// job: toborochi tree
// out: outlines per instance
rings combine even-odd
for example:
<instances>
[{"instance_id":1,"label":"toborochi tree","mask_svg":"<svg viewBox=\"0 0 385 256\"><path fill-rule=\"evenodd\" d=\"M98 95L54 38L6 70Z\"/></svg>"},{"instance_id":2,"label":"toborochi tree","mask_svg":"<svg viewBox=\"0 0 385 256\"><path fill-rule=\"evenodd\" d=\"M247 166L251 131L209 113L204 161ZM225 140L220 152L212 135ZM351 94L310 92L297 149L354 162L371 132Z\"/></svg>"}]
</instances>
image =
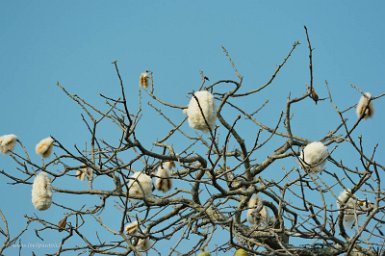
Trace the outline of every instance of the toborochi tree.
<instances>
[{"instance_id":1,"label":"toborochi tree","mask_svg":"<svg viewBox=\"0 0 385 256\"><path fill-rule=\"evenodd\" d=\"M150 69L140 74L139 85L126 85L116 60L112 64L117 77L116 88L121 97L99 94L105 101L105 106L98 106L67 90L60 82L56 84L82 111L81 117L89 136L85 141L68 143L51 134L37 144L35 150L42 160L35 161L20 139L12 134L0 136L0 150L15 162L14 170L0 170L5 182L1 186L23 186L30 187L35 214L24 216L25 230L13 230L0 208L0 254L7 255L7 250L22 243L25 232L32 231L37 240L44 241L51 236L57 238L56 246L47 255L234 255L344 255L384 255L385 238L383 234L385 198L383 180L385 168L376 156L377 145L373 148L364 147L366 137L355 132L358 127L365 126L368 119L382 113L374 113L374 105L384 94L372 95L356 85L350 89L357 91L357 99L348 99L349 105L342 108L334 101L344 95L333 95L333 88L325 80L321 96L321 85L313 84L313 49L305 26L310 65L304 71L310 78L301 95L292 95L288 86L286 102L278 115L262 119L261 113L269 110L269 103L258 100L261 93L272 85L300 43L295 41L287 54L264 84L244 89L244 79L225 47L223 51L234 71L233 79L212 81L201 71L201 84L187 92L186 104L182 106L174 104L172 99L160 99L155 91L162 86L157 84ZM334 119L327 121L329 128L316 140L301 136L294 127L302 123L312 130L312 125L296 112L309 103L317 107L328 107L333 111ZM167 132L155 139L142 131L144 126L155 131L160 126L168 127ZM162 121L154 122L142 119L144 115L152 115ZM138 103L134 109L130 103L137 91ZM107 125L116 132L106 135L102 132ZM255 102L253 110L244 106L246 101ZM62 215L42 215L50 212L54 208ZM341 151L349 151L348 158ZM40 255L38 248L33 251Z\"/></svg>"}]
</instances>

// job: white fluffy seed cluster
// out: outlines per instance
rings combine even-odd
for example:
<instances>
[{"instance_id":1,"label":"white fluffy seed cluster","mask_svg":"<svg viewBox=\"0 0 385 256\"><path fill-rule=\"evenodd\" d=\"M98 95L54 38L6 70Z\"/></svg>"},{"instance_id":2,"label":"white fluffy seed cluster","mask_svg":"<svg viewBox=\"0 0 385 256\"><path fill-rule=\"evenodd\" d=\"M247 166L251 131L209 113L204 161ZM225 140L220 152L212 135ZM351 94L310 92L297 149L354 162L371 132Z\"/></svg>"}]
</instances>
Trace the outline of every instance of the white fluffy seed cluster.
<instances>
[{"instance_id":1,"label":"white fluffy seed cluster","mask_svg":"<svg viewBox=\"0 0 385 256\"><path fill-rule=\"evenodd\" d=\"M125 226L125 232L127 235L131 235L135 234L139 227L139 223L137 221L133 221L135 222L130 223Z\"/></svg>"},{"instance_id":2,"label":"white fluffy seed cluster","mask_svg":"<svg viewBox=\"0 0 385 256\"><path fill-rule=\"evenodd\" d=\"M0 152L2 152L4 154L8 153L8 152L13 150L16 144L17 140L17 136L13 134L10 134L6 135L0 136Z\"/></svg>"},{"instance_id":3,"label":"white fluffy seed cluster","mask_svg":"<svg viewBox=\"0 0 385 256\"><path fill-rule=\"evenodd\" d=\"M374 108L372 102L370 102L370 100L372 97L370 93L369 92L365 92L364 95L361 96L356 108L356 113L358 118L368 119L369 118L373 116L374 112Z\"/></svg>"},{"instance_id":4,"label":"white fluffy seed cluster","mask_svg":"<svg viewBox=\"0 0 385 256\"><path fill-rule=\"evenodd\" d=\"M254 225L258 225L264 227L268 226L269 224L270 219L267 208L263 205L261 198L256 194L253 194L248 203L247 219L250 224Z\"/></svg>"},{"instance_id":5,"label":"white fluffy seed cluster","mask_svg":"<svg viewBox=\"0 0 385 256\"><path fill-rule=\"evenodd\" d=\"M128 183L128 192L130 196L139 197L147 197L151 196L152 192L152 181L151 177L146 174L142 172L136 172L130 176L130 180Z\"/></svg>"},{"instance_id":6,"label":"white fluffy seed cluster","mask_svg":"<svg viewBox=\"0 0 385 256\"><path fill-rule=\"evenodd\" d=\"M355 223L356 219L358 219L359 215L368 212L369 209L371 204L369 201L365 200L361 200L351 193L351 190L347 189L341 192L338 197L336 201L338 209L339 209L343 208L344 216L344 222L347 224L351 224Z\"/></svg>"},{"instance_id":7,"label":"white fluffy seed cluster","mask_svg":"<svg viewBox=\"0 0 385 256\"><path fill-rule=\"evenodd\" d=\"M36 153L40 155L44 158L45 158L49 157L52 152L54 140L50 137L46 137L48 138L43 139L36 145L35 149ZM13 134L6 134L8 135L4 135L0 136L0 152L4 154L8 153L8 152L13 150L16 144L17 140L17 136Z\"/></svg>"},{"instance_id":8,"label":"white fluffy seed cluster","mask_svg":"<svg viewBox=\"0 0 385 256\"><path fill-rule=\"evenodd\" d=\"M345 190L341 192L337 199L337 205L340 210L342 204L345 202L344 207L346 209L344 212L344 222L349 223L355 222L353 221L355 220L354 209L356 204L356 200L354 196L351 194L350 190Z\"/></svg>"},{"instance_id":9,"label":"white fluffy seed cluster","mask_svg":"<svg viewBox=\"0 0 385 256\"><path fill-rule=\"evenodd\" d=\"M170 178L170 170L175 166L174 162L164 162L166 163L162 163L158 168L156 175L155 186L157 190L164 192L168 192L172 187L172 181Z\"/></svg>"},{"instance_id":10,"label":"white fluffy seed cluster","mask_svg":"<svg viewBox=\"0 0 385 256\"><path fill-rule=\"evenodd\" d=\"M188 122L190 127L194 129L200 130L206 132L210 129L213 129L214 127L217 115L216 110L215 103L213 95L209 92L205 90L195 92L189 103L188 108L184 110L188 117Z\"/></svg>"},{"instance_id":11,"label":"white fluffy seed cluster","mask_svg":"<svg viewBox=\"0 0 385 256\"><path fill-rule=\"evenodd\" d=\"M46 137L48 138L43 139L36 145L35 149L36 153L40 155L44 158L48 158L51 154L52 153L53 145L54 140L50 137Z\"/></svg>"},{"instance_id":12,"label":"white fluffy seed cluster","mask_svg":"<svg viewBox=\"0 0 385 256\"><path fill-rule=\"evenodd\" d=\"M46 172L40 172L35 178L32 187L32 202L34 206L36 209L41 211L46 210L51 206L52 202L52 194L53 196L52 190L51 181Z\"/></svg>"},{"instance_id":13,"label":"white fluffy seed cluster","mask_svg":"<svg viewBox=\"0 0 385 256\"><path fill-rule=\"evenodd\" d=\"M139 79L139 86L145 88L143 89L147 89L149 84L149 75L148 71L144 71L146 72L141 73Z\"/></svg>"},{"instance_id":14,"label":"white fluffy seed cluster","mask_svg":"<svg viewBox=\"0 0 385 256\"><path fill-rule=\"evenodd\" d=\"M137 240L136 249L136 250L144 252L149 250L151 248L152 244L148 238L140 238ZM137 234L139 230L139 224L137 220L126 225L124 230L125 230L126 235L130 236L137 235Z\"/></svg>"},{"instance_id":15,"label":"white fluffy seed cluster","mask_svg":"<svg viewBox=\"0 0 385 256\"><path fill-rule=\"evenodd\" d=\"M313 173L319 172L323 170L324 170L325 163L328 156L328 154L327 147L321 142L317 141L315 142L309 143L301 152L299 159L302 167L306 170L308 170Z\"/></svg>"},{"instance_id":16,"label":"white fluffy seed cluster","mask_svg":"<svg viewBox=\"0 0 385 256\"><path fill-rule=\"evenodd\" d=\"M148 251L150 249L151 245L151 243L149 239L147 238L142 238L144 239L139 239L137 243L136 248L140 251Z\"/></svg>"}]
</instances>

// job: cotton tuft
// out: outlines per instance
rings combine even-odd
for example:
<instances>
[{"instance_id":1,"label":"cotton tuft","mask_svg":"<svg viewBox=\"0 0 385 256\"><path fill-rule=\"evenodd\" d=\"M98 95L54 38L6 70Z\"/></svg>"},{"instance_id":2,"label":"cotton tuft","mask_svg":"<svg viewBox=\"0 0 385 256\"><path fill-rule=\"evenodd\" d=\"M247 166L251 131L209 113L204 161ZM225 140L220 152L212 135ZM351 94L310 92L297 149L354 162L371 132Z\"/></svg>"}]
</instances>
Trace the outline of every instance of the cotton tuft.
<instances>
[{"instance_id":1,"label":"cotton tuft","mask_svg":"<svg viewBox=\"0 0 385 256\"><path fill-rule=\"evenodd\" d=\"M349 223L353 223L355 220L354 210L356 207L356 201L355 197L351 194L350 190L345 190L341 192L337 199L337 205L339 209L344 201L345 202L349 196L350 196L349 200L345 203L344 208L346 208L345 212L344 213L344 222Z\"/></svg>"},{"instance_id":2,"label":"cotton tuft","mask_svg":"<svg viewBox=\"0 0 385 256\"><path fill-rule=\"evenodd\" d=\"M212 94L205 90L201 91L198 91L193 94L196 96L191 98L189 103L188 108L184 110L188 117L188 122L190 127L194 129L200 130L206 132L210 129L213 129L214 127L217 115L216 110L214 98ZM195 98L196 97L198 99L198 103ZM206 125L205 118L207 122ZM199 106L198 104L199 101Z\"/></svg>"},{"instance_id":3,"label":"cotton tuft","mask_svg":"<svg viewBox=\"0 0 385 256\"><path fill-rule=\"evenodd\" d=\"M350 224L354 223L360 214L367 212L372 204L366 200L362 200L358 199L355 195L352 195L350 190L348 189L343 191L342 191L338 197L336 202L339 209L340 209L343 203L345 202L344 207L343 205L344 217L344 222L348 224ZM350 196L348 200L346 199Z\"/></svg>"},{"instance_id":4,"label":"cotton tuft","mask_svg":"<svg viewBox=\"0 0 385 256\"><path fill-rule=\"evenodd\" d=\"M128 184L129 191L129 195L131 196L140 197L147 197L151 196L152 192L152 181L151 177L142 172L135 172L131 177L131 178Z\"/></svg>"},{"instance_id":5,"label":"cotton tuft","mask_svg":"<svg viewBox=\"0 0 385 256\"><path fill-rule=\"evenodd\" d=\"M264 227L268 226L269 224L269 219L270 221L269 215L267 209L263 204L261 199L257 194L253 194L248 203L247 219L250 224L256 225L260 225Z\"/></svg>"},{"instance_id":6,"label":"cotton tuft","mask_svg":"<svg viewBox=\"0 0 385 256\"><path fill-rule=\"evenodd\" d=\"M148 251L150 249L151 245L151 243L148 238L143 238L145 239L139 239L137 243L137 249L140 251Z\"/></svg>"},{"instance_id":7,"label":"cotton tuft","mask_svg":"<svg viewBox=\"0 0 385 256\"><path fill-rule=\"evenodd\" d=\"M52 190L51 181L46 172L40 172L35 178L32 187L32 202L34 206L36 209L41 211L46 210L51 206L52 202L52 194L53 194Z\"/></svg>"},{"instance_id":8,"label":"cotton tuft","mask_svg":"<svg viewBox=\"0 0 385 256\"><path fill-rule=\"evenodd\" d=\"M8 152L13 150L16 144L17 140L17 136L13 134L7 134L9 135L4 135L0 137L0 151L4 154L8 153Z\"/></svg>"},{"instance_id":9,"label":"cotton tuft","mask_svg":"<svg viewBox=\"0 0 385 256\"><path fill-rule=\"evenodd\" d=\"M172 181L170 178L170 171L169 171L172 167L174 165L168 163L170 163L171 162L166 162L159 166L156 175L155 187L160 191L164 192L168 192L172 187Z\"/></svg>"},{"instance_id":10,"label":"cotton tuft","mask_svg":"<svg viewBox=\"0 0 385 256\"><path fill-rule=\"evenodd\" d=\"M362 118L367 119L373 116L374 112L374 108L372 102L369 103L369 101L372 97L370 93L369 92L365 92L364 95L362 95L357 105L356 109L356 113L358 117L359 118L364 117Z\"/></svg>"},{"instance_id":11,"label":"cotton tuft","mask_svg":"<svg viewBox=\"0 0 385 256\"><path fill-rule=\"evenodd\" d=\"M43 139L37 144L35 149L36 153L40 155L44 158L46 158L50 156L52 152L53 146L53 144L54 140L50 137L46 137L48 138Z\"/></svg>"},{"instance_id":12,"label":"cotton tuft","mask_svg":"<svg viewBox=\"0 0 385 256\"><path fill-rule=\"evenodd\" d=\"M327 147L321 142L316 141L316 142L309 143L301 152L300 156L300 160L301 164L305 169L315 173L324 170L325 163L328 156L328 154Z\"/></svg>"},{"instance_id":13,"label":"cotton tuft","mask_svg":"<svg viewBox=\"0 0 385 256\"><path fill-rule=\"evenodd\" d=\"M127 224L125 228L125 233L128 235L133 235L138 230L139 226L138 222L136 221L133 222L128 224Z\"/></svg>"},{"instance_id":14,"label":"cotton tuft","mask_svg":"<svg viewBox=\"0 0 385 256\"><path fill-rule=\"evenodd\" d=\"M144 72L140 74L139 83L140 87L144 87L142 88L147 89L149 84L149 74L146 70L146 72Z\"/></svg>"}]
</instances>

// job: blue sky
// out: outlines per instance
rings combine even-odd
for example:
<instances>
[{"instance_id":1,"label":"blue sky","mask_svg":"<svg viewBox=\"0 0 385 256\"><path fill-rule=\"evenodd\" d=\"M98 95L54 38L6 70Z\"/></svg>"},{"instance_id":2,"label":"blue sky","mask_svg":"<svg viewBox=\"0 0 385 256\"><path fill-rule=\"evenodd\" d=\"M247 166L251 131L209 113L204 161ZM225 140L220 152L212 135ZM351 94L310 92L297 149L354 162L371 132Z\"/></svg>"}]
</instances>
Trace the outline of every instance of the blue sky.
<instances>
[{"instance_id":1,"label":"blue sky","mask_svg":"<svg viewBox=\"0 0 385 256\"><path fill-rule=\"evenodd\" d=\"M270 103L259 117L267 123L273 124L282 108L289 93L296 96L303 93L309 80L308 67L308 51L303 26L307 24L314 49L314 82L321 97L328 96L323 81L328 80L336 102L343 109L356 103L360 95L350 84L356 84L365 91L370 91L374 96L384 92L385 51L384 20L385 3L377 1L247 1L40 1L0 1L0 67L1 117L0 134L16 133L33 155L34 145L41 139L51 134L69 146L76 144L82 145L88 137L81 120L79 107L69 100L55 85L58 80L71 92L78 94L93 103L102 106L104 100L99 97L99 92L114 98L119 95L118 81L111 62L117 59L125 82L130 105L135 110L137 106L138 75L147 68L154 72L155 90L161 98L179 105L186 105L188 101L187 93L197 89L200 83L199 71L203 70L212 81L236 78L221 48L222 44L227 48L241 73L245 78L243 91L258 87L269 79L275 68L287 54L293 42L299 40L301 44L271 86L258 96L256 100L241 103L248 108L256 108L270 97ZM315 106L310 100L295 108L296 114L293 130L310 140L318 140L337 124L338 118L327 101ZM30 188L23 186L9 186L4 184L9 181L4 176L0 176L1 208L12 224L13 234L20 230L22 215L35 213L30 201ZM363 134L368 149L378 143L384 145L385 140L381 133L384 127L384 101L379 99L376 103L376 117L358 128L356 135ZM155 113L145 106L142 134L148 136L143 139L149 143L169 127L163 127L156 131L152 130ZM6 156L0 156L0 168L12 173L15 166ZM169 112L176 121L182 119L184 114L177 112ZM384 147L380 146L377 154L384 156ZM357 119L352 111L349 123ZM34 233L30 232L24 240L28 241ZM110 130L106 129L104 135L108 138ZM144 102L150 100L144 96Z\"/></svg>"}]
</instances>

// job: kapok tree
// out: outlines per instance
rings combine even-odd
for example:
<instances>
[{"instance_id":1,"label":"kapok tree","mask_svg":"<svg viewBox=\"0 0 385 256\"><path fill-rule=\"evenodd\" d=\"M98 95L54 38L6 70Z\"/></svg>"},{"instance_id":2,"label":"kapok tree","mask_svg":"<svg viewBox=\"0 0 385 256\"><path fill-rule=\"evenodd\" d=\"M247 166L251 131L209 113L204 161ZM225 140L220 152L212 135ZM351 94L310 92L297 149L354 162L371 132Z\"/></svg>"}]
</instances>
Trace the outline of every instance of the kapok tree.
<instances>
[{"instance_id":1,"label":"kapok tree","mask_svg":"<svg viewBox=\"0 0 385 256\"><path fill-rule=\"evenodd\" d=\"M118 98L100 94L106 105L99 107L79 96L71 93L60 83L56 85L81 108L83 122L90 136L84 143L64 142L53 134L39 142L35 149L43 161L35 161L20 139L12 134L0 137L0 150L14 160L17 169L0 171L14 185L31 187L33 204L37 214L25 216L26 228L12 237L6 216L0 211L3 224L0 231L3 241L0 253L4 253L21 239L27 230L34 230L35 236L43 241L51 236L58 237L58 246L47 255L103 255L156 255L228 254L245 255L378 255L384 253L384 184L382 179L385 168L376 158L376 149L363 149L364 137L353 134L357 127L364 126L367 119L373 116L375 102L385 94L372 95L355 86L357 99L348 100L351 106L342 110L335 102L331 87L325 82L328 94L321 96L313 83L312 46L305 27L309 52L309 68L310 80L301 95L289 95L281 114L269 120L260 120L259 115L268 103L258 104L255 109L245 109L242 103L256 101L256 97L272 84L300 43L296 41L265 84L250 90L243 90L244 79L225 48L223 49L235 73L235 79L211 81L201 72L201 85L187 93L189 99L184 106L174 105L171 99L161 99L155 92L156 85L151 70L140 74L138 95L139 100L135 109L126 94L132 96L136 86L126 86L116 60L112 63L118 79L116 88L121 92ZM295 108L310 100L319 105L328 105L339 119L316 142L304 137L292 130L293 122L305 122L295 115ZM143 129L158 129L159 122L144 123L142 119L144 106L141 101L149 95L147 107L153 110L154 117L162 120L167 132L150 142ZM340 158L337 152L347 149L354 153L348 159ZM62 214L41 217L40 211L52 211L54 207ZM105 126L112 130L106 138L100 135ZM358 116L352 124L346 121L353 116Z\"/></svg>"}]
</instances>

